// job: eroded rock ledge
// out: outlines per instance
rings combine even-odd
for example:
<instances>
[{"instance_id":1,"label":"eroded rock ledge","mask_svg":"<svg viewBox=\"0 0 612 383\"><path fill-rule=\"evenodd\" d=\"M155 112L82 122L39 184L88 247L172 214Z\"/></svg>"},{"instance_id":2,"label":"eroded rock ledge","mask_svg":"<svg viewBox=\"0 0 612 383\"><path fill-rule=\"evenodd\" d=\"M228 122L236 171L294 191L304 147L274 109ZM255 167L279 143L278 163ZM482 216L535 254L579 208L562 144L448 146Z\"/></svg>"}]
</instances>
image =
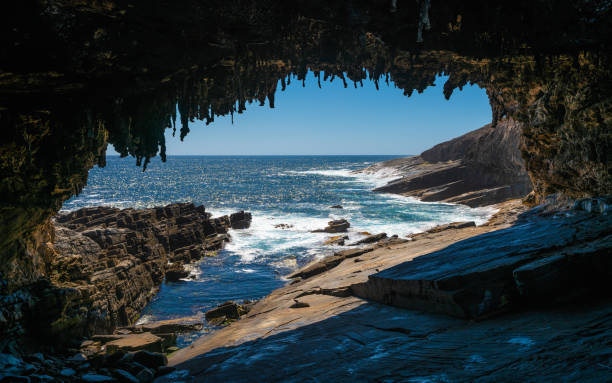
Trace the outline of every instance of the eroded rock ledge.
<instances>
[{"instance_id":1,"label":"eroded rock ledge","mask_svg":"<svg viewBox=\"0 0 612 383\"><path fill-rule=\"evenodd\" d=\"M580 201L570 206L541 207L531 210L517 201L506 202L487 224L480 226L463 224L447 225L419 235L417 240L398 243L386 243L335 256L307 266L293 274L294 281L256 303L248 314L238 322L202 338L171 356L169 362L178 371L157 381L168 382L179 377L184 381L225 379L237 382L249 382L249 371L260 371L259 378L271 382L297 382L303 380L305 369L312 380L355 381L453 381L495 382L516 380L517 370L525 380L550 379L593 382L611 379L609 339L612 333L610 291L606 289L610 267L611 230L610 199ZM465 313L477 313L481 320L465 320ZM414 286L409 292L403 286ZM453 302L444 296L457 298ZM378 303L389 303L400 308Z\"/></svg>"},{"instance_id":2,"label":"eroded rock ledge","mask_svg":"<svg viewBox=\"0 0 612 383\"><path fill-rule=\"evenodd\" d=\"M14 332L25 326L32 333L42 336L41 342L54 340L63 343L96 333L109 333L118 326L132 325L139 316L140 312L153 297L169 272L181 272L188 263L213 255L231 238L227 232L231 228L247 228L251 219L250 213L241 212L213 219L203 206L196 206L190 202L159 207L144 209L119 209L107 207L85 208L69 213L57 215L53 221L53 240L45 244L47 257L45 267L49 280L38 284L34 289L22 291L28 298L28 303L3 307L4 325L13 327Z\"/></svg>"}]
</instances>

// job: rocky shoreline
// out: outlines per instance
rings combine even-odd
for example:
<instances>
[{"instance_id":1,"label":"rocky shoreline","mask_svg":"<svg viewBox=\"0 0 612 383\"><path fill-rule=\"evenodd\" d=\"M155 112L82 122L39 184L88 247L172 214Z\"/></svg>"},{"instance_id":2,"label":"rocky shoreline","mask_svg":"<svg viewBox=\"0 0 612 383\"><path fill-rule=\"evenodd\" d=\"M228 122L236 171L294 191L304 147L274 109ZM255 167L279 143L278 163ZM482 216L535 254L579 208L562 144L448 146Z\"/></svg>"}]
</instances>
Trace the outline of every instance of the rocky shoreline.
<instances>
[{"instance_id":1,"label":"rocky shoreline","mask_svg":"<svg viewBox=\"0 0 612 383\"><path fill-rule=\"evenodd\" d=\"M191 203L180 203L161 207L142 209L119 209L107 207L84 208L73 212L57 214L52 220L50 241L45 243L44 251L48 280L16 293L20 297L12 299L13 305L3 305L1 314L3 330L13 336L2 339L2 349L13 354L2 354L0 371L16 378L22 374L48 376L61 381L78 381L109 364L115 366L122 358L113 356L116 352L141 351L167 352L176 339L176 331L170 331L165 323L167 332L149 331L133 327L142 310L155 295L162 281L189 277L189 272L185 266L204 257L213 256L231 239L227 230L249 228L252 215L243 211L227 216L212 218L205 208ZM60 373L65 368L72 368L77 366L81 369L69 374ZM158 371L142 373L151 380ZM170 328L185 330L179 322ZM27 349L46 352L28 354ZM23 337L23 333L35 335L32 339ZM89 362L88 356L92 356L97 362ZM14 355L23 355L23 360Z\"/></svg>"},{"instance_id":2,"label":"rocky shoreline","mask_svg":"<svg viewBox=\"0 0 612 383\"><path fill-rule=\"evenodd\" d=\"M417 156L395 159L376 164L358 172L374 174L379 172L390 173L397 177L386 185L376 188L377 192L391 193L414 197L427 202L445 202L463 204L473 207L486 206L517 198L523 198L532 191L532 184L521 156L520 145L522 132L520 124L509 118L504 118L495 125L490 124L459 137L439 144Z\"/></svg>"},{"instance_id":3,"label":"rocky shoreline","mask_svg":"<svg viewBox=\"0 0 612 383\"><path fill-rule=\"evenodd\" d=\"M485 225L477 226L472 222L454 222L403 238L385 233L371 234L345 245L346 234L328 239L347 248L305 266L287 276L291 283L257 302L226 302L202 316L133 324L164 279L188 278L184 265L215 254L230 238L227 230L249 228L252 215L242 212L213 219L204 207L186 203L148 209L87 208L58 215L53 219L54 241L47 246L55 254L49 270L55 290L71 291L62 302L57 297L37 302L39 321L55 320L44 335L60 341L63 346L30 353L0 354L0 368L8 381L163 382L223 378L232 381L249 381L251 377L246 370L233 368L238 353L268 381L292 381L288 376L302 377L296 355L276 352L300 344L301 358L309 358L311 375L373 380L387 376L378 369L366 368L369 360L388 359L391 376L419 377L420 370L400 364L395 359L414 358L413 351L425 352L433 340L433 352L460 347L443 358L443 363L455 366L445 372L427 356L428 371L455 381L503 381L509 378L498 357L474 361L468 353L472 336L504 348L504 342L519 345L507 351L515 367L534 375L542 366L532 357L541 351L554 357L548 375L577 373L586 380L605 375L609 361L604 340L612 331L602 320L612 315L605 286L611 266L607 256L612 244L612 198L573 200L559 198L533 209L516 199L496 206L499 210ZM544 339L532 329L544 319L556 325L547 337L561 332L570 337L579 337L588 344L573 351L573 360L563 360L557 351L568 343L556 338ZM177 334L201 332L205 321L218 328L183 349L176 348ZM339 219L320 232L343 233L350 223ZM577 327L596 320L596 332L579 335ZM345 355L330 366L327 362L339 349ZM304 354L303 348L320 350L318 355ZM409 341L414 351L397 346ZM587 372L584 365L604 366ZM572 307L578 302L584 305L577 313ZM286 365L277 371L268 363Z\"/></svg>"},{"instance_id":4,"label":"rocky shoreline","mask_svg":"<svg viewBox=\"0 0 612 383\"><path fill-rule=\"evenodd\" d=\"M305 368L313 380L321 379L362 381L399 380L499 382L512 381L517 370L528 380L543 376L582 381L612 380L612 354L607 343L612 333L610 296L604 285L610 276L609 252L612 247L611 199L602 198L574 201L550 199L547 204L531 209L516 199L497 206L501 209L483 226L461 223L437 227L406 240L390 238L340 252L304 267L289 275L290 283L256 303L240 321L201 338L191 345L171 355L168 363L177 370L157 382L173 381L178 376L184 381L224 379L235 382L248 382L252 370L260 371L259 378L268 381L302 381Z\"/></svg>"}]
</instances>

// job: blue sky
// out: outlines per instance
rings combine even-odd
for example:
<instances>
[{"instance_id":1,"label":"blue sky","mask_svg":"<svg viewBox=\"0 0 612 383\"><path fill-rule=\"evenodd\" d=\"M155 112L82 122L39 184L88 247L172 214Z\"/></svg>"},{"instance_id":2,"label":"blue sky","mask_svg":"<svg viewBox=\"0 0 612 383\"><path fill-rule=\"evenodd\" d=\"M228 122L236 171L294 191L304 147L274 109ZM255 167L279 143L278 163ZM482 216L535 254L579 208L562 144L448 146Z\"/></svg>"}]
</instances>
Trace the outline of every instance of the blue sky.
<instances>
[{"instance_id":1,"label":"blue sky","mask_svg":"<svg viewBox=\"0 0 612 383\"><path fill-rule=\"evenodd\" d=\"M438 77L435 87L429 87L421 94L415 93L410 97L403 96L403 90L381 83L379 92L372 83L365 81L363 87L354 88L351 82L346 90L338 78L332 83L324 82L320 90L313 75L309 74L304 89L300 81L293 81L284 92L277 91L274 109L256 104L247 105L247 110L242 114L235 114L233 126L229 116L216 118L214 123L207 126L201 120L190 124L191 131L182 142L167 129L167 154L172 155L314 155L337 154L418 154L436 144L478 128L491 121L491 112L485 90L474 86L465 86L463 91L455 90L449 102L443 98L442 87L447 77ZM110 147L108 154L117 154Z\"/></svg>"}]
</instances>

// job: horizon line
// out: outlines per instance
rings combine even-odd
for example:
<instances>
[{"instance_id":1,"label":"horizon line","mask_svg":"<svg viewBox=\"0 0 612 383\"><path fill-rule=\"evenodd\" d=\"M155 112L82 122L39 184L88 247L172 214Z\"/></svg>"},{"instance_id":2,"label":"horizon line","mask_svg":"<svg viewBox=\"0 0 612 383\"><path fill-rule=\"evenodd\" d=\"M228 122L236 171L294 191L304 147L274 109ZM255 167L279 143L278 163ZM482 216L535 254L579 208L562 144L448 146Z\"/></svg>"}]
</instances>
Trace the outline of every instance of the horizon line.
<instances>
[{"instance_id":1,"label":"horizon line","mask_svg":"<svg viewBox=\"0 0 612 383\"><path fill-rule=\"evenodd\" d=\"M284 156L395 156L406 157L415 156L415 154L167 154L166 157L177 157L200 156L224 156L245 157L249 156L253 157L262 156L274 157L275 156L279 157ZM120 154L106 154L107 157L120 157ZM134 156L129 155L123 158L132 157ZM160 157L158 155L150 158Z\"/></svg>"}]
</instances>

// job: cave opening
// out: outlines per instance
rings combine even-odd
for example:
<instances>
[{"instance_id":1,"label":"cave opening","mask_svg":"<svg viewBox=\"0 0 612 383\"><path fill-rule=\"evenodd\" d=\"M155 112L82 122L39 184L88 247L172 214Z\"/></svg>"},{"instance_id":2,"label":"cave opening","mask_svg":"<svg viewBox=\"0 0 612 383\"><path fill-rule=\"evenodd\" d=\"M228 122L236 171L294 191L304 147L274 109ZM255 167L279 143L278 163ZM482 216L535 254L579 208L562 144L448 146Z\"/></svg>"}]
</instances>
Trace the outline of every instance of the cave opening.
<instances>
[{"instance_id":1,"label":"cave opening","mask_svg":"<svg viewBox=\"0 0 612 383\"><path fill-rule=\"evenodd\" d=\"M491 108L485 90L475 85L467 85L455 93L450 101L445 99L442 89L449 76L439 74L428 88L409 97L395 85L394 80L377 85L368 80L348 84L340 79L319 82L309 70L302 82L294 78L275 98L274 107L270 109L270 100L266 99L262 108L248 102L246 112L216 117L213 123L197 120L189 122L189 132L183 140L169 128L165 132L166 155L322 155L373 154L412 155L417 154L437 144L457 137L491 122ZM118 155L110 143L107 155ZM177 109L177 119L180 120L180 113ZM276 88L281 89L281 79Z\"/></svg>"},{"instance_id":2,"label":"cave opening","mask_svg":"<svg viewBox=\"0 0 612 383\"><path fill-rule=\"evenodd\" d=\"M602 291L609 274L609 239L612 174L611 127L610 0L557 1L351 1L343 2L248 0L124 3L112 1L26 1L8 11L0 81L0 176L0 352L18 353L23 338L58 345L134 323L150 300L164 303L157 310L175 310L182 296L205 296L181 284L154 299L156 290L167 278L194 277L212 301L193 301L193 307L208 308L222 299L259 298L278 286L281 276L321 253L321 246L342 246L392 233L382 244L407 246L399 272L406 294L396 294L393 284L368 284L370 275L384 279L374 258L342 254L292 276L291 288L301 289L313 275L343 262L366 270L346 285L295 291L284 309L294 313L324 300L365 298L387 304L431 309L481 319L536 303L546 305L580 291ZM416 103L420 92L446 98L469 83L477 84L486 120L455 133L433 139L436 130L425 123L407 127L416 117L397 105ZM297 101L292 114L331 119L327 109L338 110L354 93L353 115L328 127L314 120L282 121L289 94L305 83L314 90L321 79L323 96L341 90L334 100L310 92ZM441 275L436 265L427 289L413 290L422 283L409 256L425 242L413 233L433 228L430 252L438 265L468 272ZM438 118L447 129L467 121L456 94L444 109L425 111L430 121ZM58 211L107 202L110 194L116 207L143 207L182 201L162 208L118 211L104 207L76 211L59 218ZM191 264L222 248L233 225L237 227L226 255L209 260L214 279ZM374 109L382 93L363 97L388 80L400 89L393 101ZM282 159L299 145L318 148L317 155L344 152L342 157ZM514 197L504 217L482 226L491 213L481 206ZM486 376L503 381L507 358L500 355L501 364L457 380ZM557 353L557 374L586 370ZM204 164L180 153L189 154L226 154ZM383 336L410 332L390 321ZM402 179L379 178L388 168L403 170ZM277 129L249 122L267 114ZM252 243L256 230L268 241L268 248ZM378 127L391 117L405 125L387 123L395 129L385 132ZM231 136L237 140L230 153L220 149ZM227 157L235 151L254 155L237 161ZM248 107L250 103L275 104L278 110ZM227 292L225 297L208 290L215 282ZM422 154L407 160L381 154ZM187 194L213 209L188 204ZM279 139L286 132L296 132L293 143ZM568 330L587 324L562 320ZM108 145L124 158L105 156ZM464 260L475 260L479 267L466 269ZM534 377L542 368L527 361ZM275 214L283 205L291 208L287 215ZM334 232L348 227L351 239ZM602 365L603 359L588 359L589 366ZM263 206L249 214L234 210ZM416 144L419 137L431 137L433 142ZM348 156L358 149L370 157ZM460 235L447 242L446 230ZM439 222L458 223L437 230ZM464 132L460 137L421 151ZM143 197L134 204L134 189ZM372 316L377 332L382 322ZM274 159L255 154L276 153ZM426 226L405 226L414 221Z\"/></svg>"}]
</instances>

